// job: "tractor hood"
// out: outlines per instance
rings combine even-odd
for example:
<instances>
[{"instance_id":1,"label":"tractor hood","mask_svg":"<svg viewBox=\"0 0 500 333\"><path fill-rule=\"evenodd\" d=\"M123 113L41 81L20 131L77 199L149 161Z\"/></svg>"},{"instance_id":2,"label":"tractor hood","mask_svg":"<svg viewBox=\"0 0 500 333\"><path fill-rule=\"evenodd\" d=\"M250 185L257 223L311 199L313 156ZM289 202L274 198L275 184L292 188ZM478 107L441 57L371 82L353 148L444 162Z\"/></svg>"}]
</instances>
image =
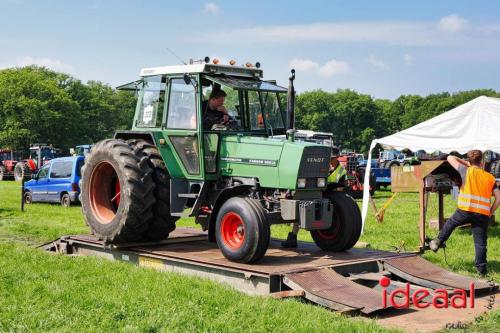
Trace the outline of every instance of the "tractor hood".
<instances>
[{"instance_id":1,"label":"tractor hood","mask_svg":"<svg viewBox=\"0 0 500 333\"><path fill-rule=\"evenodd\" d=\"M291 142L280 139L261 137L246 137L235 135L222 136L219 158L219 164L222 175L227 176L258 178L260 186L265 187L287 189L297 189L297 178L306 178L306 189L317 190L317 178L328 177L330 148L325 146L304 142Z\"/></svg>"}]
</instances>

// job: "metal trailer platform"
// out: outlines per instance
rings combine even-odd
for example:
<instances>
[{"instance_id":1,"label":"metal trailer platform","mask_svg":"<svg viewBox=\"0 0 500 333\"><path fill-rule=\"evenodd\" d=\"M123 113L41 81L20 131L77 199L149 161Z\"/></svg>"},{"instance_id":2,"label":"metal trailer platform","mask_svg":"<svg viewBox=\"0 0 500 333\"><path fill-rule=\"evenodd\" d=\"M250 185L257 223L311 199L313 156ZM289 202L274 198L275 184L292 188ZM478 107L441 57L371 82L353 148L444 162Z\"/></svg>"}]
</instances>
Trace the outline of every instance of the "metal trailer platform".
<instances>
[{"instance_id":1,"label":"metal trailer platform","mask_svg":"<svg viewBox=\"0 0 500 333\"><path fill-rule=\"evenodd\" d=\"M353 249L343 252L324 252L311 243L299 242L298 249L286 249L280 248L279 240L272 240L265 257L256 264L249 265L227 261L215 244L208 241L207 234L196 229L186 228L177 228L166 241L154 243L139 243L110 246L92 236L84 235L66 236L41 246L44 250L71 255L94 255L109 259L126 261L145 267L197 276L228 284L237 290L254 295L270 295L276 297L300 297L334 310L345 312L359 312L363 314L385 313L382 301L382 288L378 282L383 276L391 278L391 288L403 287L409 281L412 290L423 287L428 288L431 299L434 289L441 288L451 290L459 288L470 292L470 282L474 283L476 296L493 293L496 288L486 281L474 279L447 271L425 260L415 253L397 253L368 249Z\"/></svg>"}]
</instances>

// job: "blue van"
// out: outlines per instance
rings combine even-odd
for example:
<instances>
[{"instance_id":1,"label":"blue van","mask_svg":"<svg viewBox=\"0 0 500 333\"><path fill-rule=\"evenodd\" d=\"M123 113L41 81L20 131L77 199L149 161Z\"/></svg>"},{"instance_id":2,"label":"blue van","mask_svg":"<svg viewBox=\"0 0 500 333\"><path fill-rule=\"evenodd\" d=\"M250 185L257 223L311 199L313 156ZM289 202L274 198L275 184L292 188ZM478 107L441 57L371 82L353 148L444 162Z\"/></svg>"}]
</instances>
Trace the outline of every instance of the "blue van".
<instances>
[{"instance_id":1,"label":"blue van","mask_svg":"<svg viewBox=\"0 0 500 333\"><path fill-rule=\"evenodd\" d=\"M72 156L68 157L56 158L51 160L43 166L33 178L33 179L25 183L24 196L24 201L28 204L34 202L60 202L62 206L69 207L71 204L79 201L79 194L80 192L79 183L81 176L81 169L84 163L84 156Z\"/></svg>"}]
</instances>

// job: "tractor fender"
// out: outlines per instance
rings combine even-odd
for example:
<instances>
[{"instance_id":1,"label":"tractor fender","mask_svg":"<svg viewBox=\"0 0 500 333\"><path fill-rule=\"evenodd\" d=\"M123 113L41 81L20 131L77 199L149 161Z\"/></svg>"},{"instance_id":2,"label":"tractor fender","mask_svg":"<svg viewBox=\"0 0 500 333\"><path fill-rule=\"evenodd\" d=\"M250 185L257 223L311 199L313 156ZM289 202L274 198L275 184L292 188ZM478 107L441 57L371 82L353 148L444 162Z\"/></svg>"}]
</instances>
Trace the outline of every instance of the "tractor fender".
<instances>
[{"instance_id":1,"label":"tractor fender","mask_svg":"<svg viewBox=\"0 0 500 333\"><path fill-rule=\"evenodd\" d=\"M35 171L38 169L35 161L36 160L30 159L26 160L25 162L33 173Z\"/></svg>"},{"instance_id":2,"label":"tractor fender","mask_svg":"<svg viewBox=\"0 0 500 333\"><path fill-rule=\"evenodd\" d=\"M229 199L229 198L244 194L250 190L255 187L253 185L245 184L227 188L221 191L218 195L213 206L209 219L208 237L209 241L214 242L216 241L215 234L215 228L217 215L223 203Z\"/></svg>"},{"instance_id":3,"label":"tractor fender","mask_svg":"<svg viewBox=\"0 0 500 333\"><path fill-rule=\"evenodd\" d=\"M141 139L146 141L156 146L157 146L153 134L150 132L127 131L124 130L122 131L116 131L114 135L115 140L116 139L121 139L125 141L132 139Z\"/></svg>"}]
</instances>

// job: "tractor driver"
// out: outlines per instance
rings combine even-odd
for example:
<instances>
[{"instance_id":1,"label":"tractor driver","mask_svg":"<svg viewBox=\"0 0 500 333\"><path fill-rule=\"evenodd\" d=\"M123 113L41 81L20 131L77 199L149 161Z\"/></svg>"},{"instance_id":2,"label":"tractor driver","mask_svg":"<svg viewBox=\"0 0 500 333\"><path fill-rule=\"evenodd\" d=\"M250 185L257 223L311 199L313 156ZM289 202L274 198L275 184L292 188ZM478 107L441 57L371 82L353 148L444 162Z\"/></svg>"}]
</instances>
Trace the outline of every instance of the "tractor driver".
<instances>
[{"instance_id":1,"label":"tractor driver","mask_svg":"<svg viewBox=\"0 0 500 333\"><path fill-rule=\"evenodd\" d=\"M216 86L214 88L210 94L209 101L202 101L203 129L206 130L211 130L214 125L221 124L227 124L231 118L223 104L226 94L223 90Z\"/></svg>"}]
</instances>

